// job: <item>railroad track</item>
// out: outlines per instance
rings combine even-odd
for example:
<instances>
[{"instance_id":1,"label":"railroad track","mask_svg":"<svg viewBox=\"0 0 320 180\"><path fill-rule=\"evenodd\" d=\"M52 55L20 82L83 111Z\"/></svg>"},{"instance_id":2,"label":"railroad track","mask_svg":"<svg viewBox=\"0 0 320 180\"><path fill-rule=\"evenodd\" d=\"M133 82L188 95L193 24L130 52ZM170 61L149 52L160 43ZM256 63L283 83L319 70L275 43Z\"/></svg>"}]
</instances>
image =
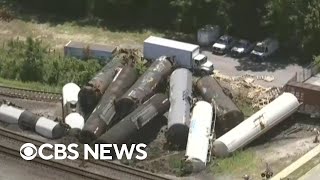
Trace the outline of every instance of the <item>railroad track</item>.
<instances>
[{"instance_id":1,"label":"railroad track","mask_svg":"<svg viewBox=\"0 0 320 180\"><path fill-rule=\"evenodd\" d=\"M11 97L15 98L32 100L48 102L58 102L62 100L62 94L60 93L49 92L43 91L33 90L21 88L17 88L0 85L0 95Z\"/></svg>"},{"instance_id":2,"label":"railroad track","mask_svg":"<svg viewBox=\"0 0 320 180\"><path fill-rule=\"evenodd\" d=\"M145 171L140 170L127 166L109 161L105 161L91 160L84 161L80 158L76 160L43 160L37 156L34 160L27 162L30 163L35 163L43 165L47 167L54 168L65 172L82 176L89 179L105 180L106 179L118 180L127 179L133 180L137 179L142 180L168 180L168 178L162 177L158 175ZM4 153L22 160L20 156L20 148L22 144L27 143L31 143L38 147L45 142L39 141L8 130L0 127L0 152ZM45 153L53 154L53 151L46 149ZM85 166L80 166L84 163L85 161Z\"/></svg>"}]
</instances>

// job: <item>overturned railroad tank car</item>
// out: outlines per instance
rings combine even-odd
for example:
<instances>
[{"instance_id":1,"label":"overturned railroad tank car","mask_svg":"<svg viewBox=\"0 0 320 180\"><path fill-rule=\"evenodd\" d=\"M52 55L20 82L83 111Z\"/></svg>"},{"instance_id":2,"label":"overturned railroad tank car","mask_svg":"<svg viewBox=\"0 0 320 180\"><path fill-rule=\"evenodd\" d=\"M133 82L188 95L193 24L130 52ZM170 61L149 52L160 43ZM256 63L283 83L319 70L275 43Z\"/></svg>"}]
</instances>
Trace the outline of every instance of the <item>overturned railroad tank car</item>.
<instances>
[{"instance_id":1,"label":"overturned railroad tank car","mask_svg":"<svg viewBox=\"0 0 320 180\"><path fill-rule=\"evenodd\" d=\"M120 144L125 143L143 127L151 121L156 120L156 116L164 114L169 108L170 104L167 96L163 94L155 94L148 100L132 112L109 130L99 138L98 138L97 142L106 143L111 143Z\"/></svg>"},{"instance_id":2,"label":"overturned railroad tank car","mask_svg":"<svg viewBox=\"0 0 320 180\"><path fill-rule=\"evenodd\" d=\"M80 88L77 84L73 83L68 83L64 85L62 89L63 103L62 101L63 109L63 118L64 118L69 114L72 112L76 112L77 111L78 95Z\"/></svg>"},{"instance_id":3,"label":"overturned railroad tank car","mask_svg":"<svg viewBox=\"0 0 320 180\"><path fill-rule=\"evenodd\" d=\"M114 117L116 113L114 101L119 97L127 90L128 90L137 79L138 75L134 67L129 66L125 66L120 70L116 76L113 81L105 92L94 111L89 117L86 122L84 128L81 133L81 137L80 138L82 142L88 143L94 140L101 135L106 132L106 130L110 128L113 122Z\"/></svg>"},{"instance_id":4,"label":"overturned railroad tank car","mask_svg":"<svg viewBox=\"0 0 320 180\"><path fill-rule=\"evenodd\" d=\"M170 98L169 96L170 103L170 107L168 115L168 130L166 136L168 142L174 144L181 146L185 146L186 145L189 127L190 121L190 110L192 102L192 73L187 69L179 68L172 73L170 77Z\"/></svg>"},{"instance_id":5,"label":"overturned railroad tank car","mask_svg":"<svg viewBox=\"0 0 320 180\"><path fill-rule=\"evenodd\" d=\"M213 109L211 104L205 101L198 101L193 108L192 113L188 138L186 149L186 162L191 165L192 169L189 170L192 172L198 172L205 169L207 162L211 159L208 159L208 155L210 148L210 141L212 140L212 136L213 132L212 127Z\"/></svg>"},{"instance_id":6,"label":"overturned railroad tank car","mask_svg":"<svg viewBox=\"0 0 320 180\"><path fill-rule=\"evenodd\" d=\"M78 136L82 129L83 129L85 121L82 115L76 112L71 112L73 113L68 114L65 119L66 120L64 120L67 125L69 125L70 129L69 132L68 130L69 135Z\"/></svg>"},{"instance_id":7,"label":"overturned railroad tank car","mask_svg":"<svg viewBox=\"0 0 320 180\"><path fill-rule=\"evenodd\" d=\"M298 100L293 94L289 93L284 93L257 112L234 128L219 138L214 141L213 146L213 152L215 156L221 157L226 156L235 151L243 147L285 119L295 112L299 107L300 104Z\"/></svg>"},{"instance_id":8,"label":"overturned railroad tank car","mask_svg":"<svg viewBox=\"0 0 320 180\"><path fill-rule=\"evenodd\" d=\"M237 106L224 92L222 88L215 78L210 76L205 76L195 81L195 87L197 92L201 95L204 100L208 102L213 104L214 108L213 112L217 114L216 130L218 134L223 134L227 132L244 120L244 116Z\"/></svg>"},{"instance_id":9,"label":"overturned railroad tank car","mask_svg":"<svg viewBox=\"0 0 320 180\"><path fill-rule=\"evenodd\" d=\"M78 135L84 125L84 120L83 116L79 113L79 109L78 96L80 89L80 87L74 83L67 83L67 84L63 86L62 90L63 100L63 114L64 122L69 125L70 128L69 133L71 135Z\"/></svg>"},{"instance_id":10,"label":"overturned railroad tank car","mask_svg":"<svg viewBox=\"0 0 320 180\"><path fill-rule=\"evenodd\" d=\"M42 136L47 138L54 139L60 138L65 135L66 131L65 127L63 126L59 123L44 117L40 117L28 111L24 110L4 104L3 103L0 107L0 119L1 121L11 123L18 124L20 128L26 130L30 130Z\"/></svg>"},{"instance_id":11,"label":"overturned railroad tank car","mask_svg":"<svg viewBox=\"0 0 320 180\"><path fill-rule=\"evenodd\" d=\"M113 80L118 71L122 66L122 63L120 59L116 58L113 59L113 60L103 67L103 69L98 73L80 90L79 95L79 101L81 112L85 115L86 119L88 115L90 115L98 103L100 99Z\"/></svg>"},{"instance_id":12,"label":"overturned railroad tank car","mask_svg":"<svg viewBox=\"0 0 320 180\"><path fill-rule=\"evenodd\" d=\"M120 119L127 115L139 105L149 98L154 94L156 90L166 79L172 71L173 63L171 58L165 56L161 56L151 64L151 65L147 70L133 85L127 92L116 101L116 109L117 115Z\"/></svg>"}]
</instances>

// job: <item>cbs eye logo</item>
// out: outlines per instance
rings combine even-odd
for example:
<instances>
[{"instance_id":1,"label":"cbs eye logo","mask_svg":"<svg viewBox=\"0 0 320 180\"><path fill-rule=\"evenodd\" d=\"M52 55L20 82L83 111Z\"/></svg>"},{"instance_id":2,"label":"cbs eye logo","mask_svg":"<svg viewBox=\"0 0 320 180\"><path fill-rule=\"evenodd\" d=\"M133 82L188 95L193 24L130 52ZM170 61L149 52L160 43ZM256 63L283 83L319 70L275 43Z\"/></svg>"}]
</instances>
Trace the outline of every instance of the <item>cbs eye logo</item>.
<instances>
[{"instance_id":1,"label":"cbs eye logo","mask_svg":"<svg viewBox=\"0 0 320 180\"><path fill-rule=\"evenodd\" d=\"M20 149L20 153L21 157L25 160L31 160L35 158L37 154L37 149L35 145L31 143L26 143L22 145Z\"/></svg>"}]
</instances>

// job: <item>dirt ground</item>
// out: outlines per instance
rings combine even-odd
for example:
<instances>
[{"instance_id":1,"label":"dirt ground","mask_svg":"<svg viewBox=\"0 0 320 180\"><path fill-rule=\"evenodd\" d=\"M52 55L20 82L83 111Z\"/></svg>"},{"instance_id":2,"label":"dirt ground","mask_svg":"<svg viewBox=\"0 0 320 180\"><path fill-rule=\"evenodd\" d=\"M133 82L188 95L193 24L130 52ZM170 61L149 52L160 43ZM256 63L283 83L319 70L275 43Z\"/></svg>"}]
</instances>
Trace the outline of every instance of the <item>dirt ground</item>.
<instances>
[{"instance_id":1,"label":"dirt ground","mask_svg":"<svg viewBox=\"0 0 320 180\"><path fill-rule=\"evenodd\" d=\"M106 29L88 26L79 26L70 22L64 22L60 24L53 25L49 22L38 23L36 22L20 20L21 19L15 19L9 22L0 21L0 41L1 45L9 39L14 38L24 39L29 36L33 37L40 38L50 45L53 49L54 48L59 51L62 51L64 45L71 40L83 42L113 45L126 48L140 48L143 41L147 37L152 34L161 34L154 32L149 31L139 32L125 32L121 31L117 32L111 32Z\"/></svg>"}]
</instances>

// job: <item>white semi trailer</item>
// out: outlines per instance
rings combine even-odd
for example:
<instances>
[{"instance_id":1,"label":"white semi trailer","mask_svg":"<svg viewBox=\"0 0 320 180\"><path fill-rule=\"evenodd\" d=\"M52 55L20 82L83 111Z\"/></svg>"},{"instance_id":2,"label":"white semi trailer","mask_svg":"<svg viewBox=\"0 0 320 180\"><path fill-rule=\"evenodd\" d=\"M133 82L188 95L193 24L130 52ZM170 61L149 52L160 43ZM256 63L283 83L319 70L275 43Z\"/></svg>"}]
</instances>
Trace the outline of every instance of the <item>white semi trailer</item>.
<instances>
[{"instance_id":1,"label":"white semi trailer","mask_svg":"<svg viewBox=\"0 0 320 180\"><path fill-rule=\"evenodd\" d=\"M161 56L173 57L175 61L177 67L185 68L189 69L193 71L209 74L213 72L214 68L212 63L208 61L206 56L200 53L200 46L198 45L191 44L168 39L152 36L151 36L144 41L144 45L143 52L144 58L151 60L155 60Z\"/></svg>"}]
</instances>

